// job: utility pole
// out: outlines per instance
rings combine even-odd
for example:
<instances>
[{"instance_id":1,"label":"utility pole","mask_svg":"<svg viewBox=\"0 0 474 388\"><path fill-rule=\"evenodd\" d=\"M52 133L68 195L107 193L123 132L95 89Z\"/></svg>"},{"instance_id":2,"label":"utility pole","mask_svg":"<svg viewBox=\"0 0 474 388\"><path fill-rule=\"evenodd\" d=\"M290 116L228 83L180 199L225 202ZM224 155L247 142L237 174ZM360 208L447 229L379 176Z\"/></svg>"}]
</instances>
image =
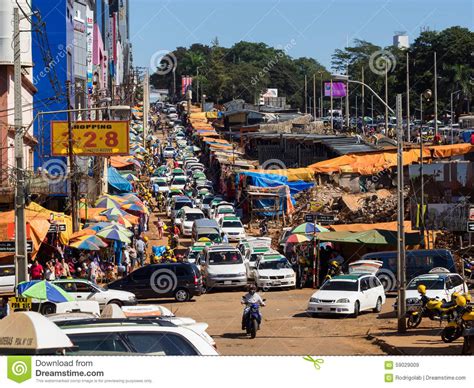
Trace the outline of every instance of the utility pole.
<instances>
[{"instance_id":1,"label":"utility pole","mask_svg":"<svg viewBox=\"0 0 474 388\"><path fill-rule=\"evenodd\" d=\"M320 102L320 117L322 118L324 115L324 99L323 90L323 74L324 73L320 72L321 77L320 84L320 95L321 93Z\"/></svg>"},{"instance_id":2,"label":"utility pole","mask_svg":"<svg viewBox=\"0 0 474 388\"><path fill-rule=\"evenodd\" d=\"M146 139L148 132L148 126L149 104L149 71L146 67L145 71L143 83L143 147L147 146L146 145Z\"/></svg>"},{"instance_id":3,"label":"utility pole","mask_svg":"<svg viewBox=\"0 0 474 388\"><path fill-rule=\"evenodd\" d=\"M317 106L316 97L316 75L314 72L313 77L313 120L316 120L316 104Z\"/></svg>"},{"instance_id":4,"label":"utility pole","mask_svg":"<svg viewBox=\"0 0 474 388\"><path fill-rule=\"evenodd\" d=\"M28 263L26 233L25 198L24 156L22 110L21 50L20 43L20 24L19 9L14 7L14 31L13 36L14 58L14 114L15 136L14 142L15 150L15 172L16 180L15 203L15 283L17 286L20 282L28 280Z\"/></svg>"},{"instance_id":5,"label":"utility pole","mask_svg":"<svg viewBox=\"0 0 474 388\"><path fill-rule=\"evenodd\" d=\"M330 111L331 116L330 118L331 130L333 130L334 129L333 124L333 81L331 77L330 86L330 107L331 113Z\"/></svg>"},{"instance_id":6,"label":"utility pole","mask_svg":"<svg viewBox=\"0 0 474 388\"><path fill-rule=\"evenodd\" d=\"M172 70L173 80L173 86L172 90L173 92L172 101L173 103L176 97L176 66L174 66Z\"/></svg>"},{"instance_id":7,"label":"utility pole","mask_svg":"<svg viewBox=\"0 0 474 388\"><path fill-rule=\"evenodd\" d=\"M406 105L407 115L406 113L407 121L407 141L410 142L411 140L410 118L410 88L409 67L409 53L407 50L406 57L406 64L407 68L406 73L406 95L407 93L406 101Z\"/></svg>"},{"instance_id":8,"label":"utility pole","mask_svg":"<svg viewBox=\"0 0 474 388\"><path fill-rule=\"evenodd\" d=\"M71 86L70 80L66 80L67 106L68 139L68 153L70 168L70 184L71 190L70 194L71 200L71 214L72 218L73 232L77 232L79 230L78 213L78 194L77 173L73 149L74 144L72 128L71 109L72 109L70 100Z\"/></svg>"},{"instance_id":9,"label":"utility pole","mask_svg":"<svg viewBox=\"0 0 474 388\"><path fill-rule=\"evenodd\" d=\"M406 302L405 298L406 276L405 247L404 224L404 198L403 155L403 151L402 98L402 94L397 94L396 101L397 136L397 180L398 202L398 217L397 222L398 226L397 237L397 270L398 292L397 317L398 321L398 332L402 333L406 332Z\"/></svg>"},{"instance_id":10,"label":"utility pole","mask_svg":"<svg viewBox=\"0 0 474 388\"><path fill-rule=\"evenodd\" d=\"M350 117L349 98L349 83L347 80L346 85L346 94L345 98L346 118L346 128L349 129L350 123ZM347 65L346 71L347 79L349 79L348 67ZM341 109L342 107L342 98L341 100Z\"/></svg>"},{"instance_id":11,"label":"utility pole","mask_svg":"<svg viewBox=\"0 0 474 388\"><path fill-rule=\"evenodd\" d=\"M438 101L437 96L438 98L437 87L437 54L435 50L434 55L434 112L435 118L434 116L435 126L435 136L438 135Z\"/></svg>"},{"instance_id":12,"label":"utility pole","mask_svg":"<svg viewBox=\"0 0 474 388\"><path fill-rule=\"evenodd\" d=\"M388 72L387 60L384 61L385 69L385 136L389 136L388 119Z\"/></svg>"},{"instance_id":13,"label":"utility pole","mask_svg":"<svg viewBox=\"0 0 474 388\"><path fill-rule=\"evenodd\" d=\"M362 87L362 99L361 104L362 128L362 132L365 136L365 84L364 86L365 80L365 76L364 67L362 67L361 74L361 79L363 84Z\"/></svg>"},{"instance_id":14,"label":"utility pole","mask_svg":"<svg viewBox=\"0 0 474 388\"><path fill-rule=\"evenodd\" d=\"M305 73L304 84L304 95L305 103L304 101L305 110L305 114L309 113L308 112L307 101L307 76Z\"/></svg>"}]
</instances>

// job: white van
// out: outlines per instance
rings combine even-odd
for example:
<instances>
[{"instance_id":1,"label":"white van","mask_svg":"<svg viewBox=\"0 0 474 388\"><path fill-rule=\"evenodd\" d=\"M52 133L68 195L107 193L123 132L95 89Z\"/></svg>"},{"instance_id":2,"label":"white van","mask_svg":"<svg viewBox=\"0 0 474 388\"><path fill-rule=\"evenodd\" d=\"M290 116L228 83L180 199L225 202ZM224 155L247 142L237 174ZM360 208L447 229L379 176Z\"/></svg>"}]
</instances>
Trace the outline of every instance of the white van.
<instances>
[{"instance_id":1,"label":"white van","mask_svg":"<svg viewBox=\"0 0 474 388\"><path fill-rule=\"evenodd\" d=\"M15 280L15 266L12 264L9 264L5 265L0 265L0 293L12 293L14 292Z\"/></svg>"},{"instance_id":2,"label":"white van","mask_svg":"<svg viewBox=\"0 0 474 388\"><path fill-rule=\"evenodd\" d=\"M220 244L205 248L204 252L200 261L202 277L206 288L247 287L247 279L246 268L243 261L242 256L239 250L233 246Z\"/></svg>"}]
</instances>

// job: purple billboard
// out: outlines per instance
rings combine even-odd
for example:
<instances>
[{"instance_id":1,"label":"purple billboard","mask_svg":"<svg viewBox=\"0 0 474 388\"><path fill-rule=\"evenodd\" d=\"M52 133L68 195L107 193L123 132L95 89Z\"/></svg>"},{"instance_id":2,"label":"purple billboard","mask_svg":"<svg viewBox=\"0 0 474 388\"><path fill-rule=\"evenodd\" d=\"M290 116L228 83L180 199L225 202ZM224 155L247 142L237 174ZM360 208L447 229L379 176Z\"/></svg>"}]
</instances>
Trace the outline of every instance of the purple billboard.
<instances>
[{"instance_id":1,"label":"purple billboard","mask_svg":"<svg viewBox=\"0 0 474 388\"><path fill-rule=\"evenodd\" d=\"M338 98L347 96L346 95L346 84L343 82L332 82L332 87L333 89L332 94L333 98ZM323 94L327 97L331 97L331 83L329 82L325 82L324 90L325 94Z\"/></svg>"}]
</instances>

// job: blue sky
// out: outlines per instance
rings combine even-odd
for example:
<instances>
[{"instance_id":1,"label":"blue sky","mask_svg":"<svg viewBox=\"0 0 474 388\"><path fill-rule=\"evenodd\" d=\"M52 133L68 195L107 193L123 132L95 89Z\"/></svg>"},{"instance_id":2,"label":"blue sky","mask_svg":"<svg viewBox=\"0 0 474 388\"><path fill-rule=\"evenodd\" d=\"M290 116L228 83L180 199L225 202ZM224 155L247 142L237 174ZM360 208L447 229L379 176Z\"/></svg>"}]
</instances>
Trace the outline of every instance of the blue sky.
<instances>
[{"instance_id":1,"label":"blue sky","mask_svg":"<svg viewBox=\"0 0 474 388\"><path fill-rule=\"evenodd\" d=\"M260 42L276 47L290 46L288 54L293 57L305 56L314 58L324 65L328 67L335 49L344 47L347 43L359 38L381 46L391 45L394 31L407 31L411 42L418 36L422 28L441 30L450 26L459 25L474 30L474 0L287 0L220 0L172 0L131 0L131 35L133 46L134 64L140 66L148 66L154 52L162 50L172 50L179 46L188 46L193 43L209 44L214 37L218 36L221 46L228 47L241 40Z\"/></svg>"}]
</instances>

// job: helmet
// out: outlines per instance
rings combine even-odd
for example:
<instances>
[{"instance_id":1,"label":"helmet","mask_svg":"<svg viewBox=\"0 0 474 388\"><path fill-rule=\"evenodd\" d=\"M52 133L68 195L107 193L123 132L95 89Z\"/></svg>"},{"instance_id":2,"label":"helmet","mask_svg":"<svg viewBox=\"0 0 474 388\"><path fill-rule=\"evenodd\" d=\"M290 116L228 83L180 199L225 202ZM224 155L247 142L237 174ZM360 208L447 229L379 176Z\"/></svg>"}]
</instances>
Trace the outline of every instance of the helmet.
<instances>
[{"instance_id":1,"label":"helmet","mask_svg":"<svg viewBox=\"0 0 474 388\"><path fill-rule=\"evenodd\" d=\"M249 292L252 294L254 294L256 292L256 288L255 284L250 284L248 288Z\"/></svg>"},{"instance_id":2,"label":"helmet","mask_svg":"<svg viewBox=\"0 0 474 388\"><path fill-rule=\"evenodd\" d=\"M339 265L339 263L338 262L334 260L335 261L331 261L330 265L336 267L340 266Z\"/></svg>"},{"instance_id":3,"label":"helmet","mask_svg":"<svg viewBox=\"0 0 474 388\"><path fill-rule=\"evenodd\" d=\"M451 300L453 301L456 300L457 297L461 295L457 292L453 292L451 296Z\"/></svg>"},{"instance_id":4,"label":"helmet","mask_svg":"<svg viewBox=\"0 0 474 388\"><path fill-rule=\"evenodd\" d=\"M426 292L426 286L422 284L418 285L417 289L420 294L425 294Z\"/></svg>"},{"instance_id":5,"label":"helmet","mask_svg":"<svg viewBox=\"0 0 474 388\"><path fill-rule=\"evenodd\" d=\"M166 250L169 251L171 249L170 246L166 246Z\"/></svg>"},{"instance_id":6,"label":"helmet","mask_svg":"<svg viewBox=\"0 0 474 388\"><path fill-rule=\"evenodd\" d=\"M456 305L460 307L462 307L466 306L467 302L465 297L461 295L458 295L456 299Z\"/></svg>"},{"instance_id":7,"label":"helmet","mask_svg":"<svg viewBox=\"0 0 474 388\"><path fill-rule=\"evenodd\" d=\"M144 236L143 239L145 242L149 242L147 241L149 240L147 236Z\"/></svg>"},{"instance_id":8,"label":"helmet","mask_svg":"<svg viewBox=\"0 0 474 388\"><path fill-rule=\"evenodd\" d=\"M469 292L466 293L462 295L464 296L464 297L468 303L471 302L471 296Z\"/></svg>"}]
</instances>

